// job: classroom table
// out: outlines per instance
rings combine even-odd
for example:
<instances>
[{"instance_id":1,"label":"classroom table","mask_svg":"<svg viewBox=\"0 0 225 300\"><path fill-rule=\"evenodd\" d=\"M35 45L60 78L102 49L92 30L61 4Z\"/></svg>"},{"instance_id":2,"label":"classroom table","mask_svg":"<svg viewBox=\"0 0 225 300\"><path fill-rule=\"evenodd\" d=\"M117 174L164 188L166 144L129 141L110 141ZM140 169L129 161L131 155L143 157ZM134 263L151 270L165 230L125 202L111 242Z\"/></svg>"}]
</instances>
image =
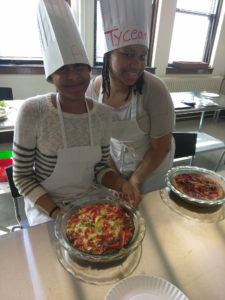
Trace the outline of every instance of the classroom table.
<instances>
[{"instance_id":1,"label":"classroom table","mask_svg":"<svg viewBox=\"0 0 225 300\"><path fill-rule=\"evenodd\" d=\"M200 119L198 127L195 131L190 131L197 134L196 154L212 151L221 150L225 150L225 140L221 140L217 138L202 131L202 127L205 115L205 113L209 111L214 113L215 122L218 117L221 110L225 109L225 95L220 94L207 93L212 97L204 97L205 92L192 92L188 91L186 92L176 92L170 93L173 101L175 112L175 116L182 115L189 115L193 114L200 113ZM219 162L215 166L215 170L216 170Z\"/></svg>"},{"instance_id":2,"label":"classroom table","mask_svg":"<svg viewBox=\"0 0 225 300\"><path fill-rule=\"evenodd\" d=\"M214 94L217 96L206 97L203 95L207 92L201 92L185 91L183 92L171 92L171 97L174 105L175 113L176 117L178 115L186 114L185 115L196 113L201 113L199 125L197 131L200 132L203 122L205 114L205 112L210 111L214 112L215 113L215 117L217 118L220 111L224 109L225 109L225 95L221 94ZM212 94L213 96L213 93L208 93L209 95ZM211 103L209 102L212 101Z\"/></svg>"},{"instance_id":3,"label":"classroom table","mask_svg":"<svg viewBox=\"0 0 225 300\"><path fill-rule=\"evenodd\" d=\"M170 93L172 98L175 110L175 115L197 113L201 112L201 116L199 124L198 131L200 131L204 117L206 111L211 111L218 112L223 109L225 109L225 95L221 94L217 97L208 98L212 100L218 105L210 106L205 106L201 99L205 99L202 95L203 92L191 92L174 92ZM0 131L13 131L15 123L18 110L21 106L25 100L7 100L6 103L9 108L8 118L4 120L0 120ZM193 107L188 107L183 104L183 101L192 99L195 99L196 103Z\"/></svg>"},{"instance_id":4,"label":"classroom table","mask_svg":"<svg viewBox=\"0 0 225 300\"><path fill-rule=\"evenodd\" d=\"M145 194L140 206L140 210L145 220L146 232L143 240L139 263L130 276L137 274L147 274L162 278L177 286L190 300L224 300L225 290L224 280L225 276L225 205L214 208L200 208L190 207L183 202L175 201L168 188ZM64 269L57 259L56 248L56 238L54 234L54 221L0 236L0 299L35 300L49 299L60 300L103 300L106 294L115 283L94 285L77 279ZM122 279L122 275L118 280Z\"/></svg>"}]
</instances>

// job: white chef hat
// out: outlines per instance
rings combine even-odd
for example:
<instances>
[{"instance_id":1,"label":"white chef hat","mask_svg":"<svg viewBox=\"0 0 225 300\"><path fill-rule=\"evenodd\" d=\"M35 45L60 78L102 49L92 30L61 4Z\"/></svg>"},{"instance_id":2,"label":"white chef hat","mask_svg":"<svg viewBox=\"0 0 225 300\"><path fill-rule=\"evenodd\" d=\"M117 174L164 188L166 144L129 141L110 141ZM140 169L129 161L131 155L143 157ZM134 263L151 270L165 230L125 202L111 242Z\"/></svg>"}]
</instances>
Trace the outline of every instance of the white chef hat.
<instances>
[{"instance_id":1,"label":"white chef hat","mask_svg":"<svg viewBox=\"0 0 225 300\"><path fill-rule=\"evenodd\" d=\"M144 45L149 47L150 29L152 13L152 0L100 0L101 10L103 23L103 27L105 36L107 51L111 51L125 46L137 44Z\"/></svg>"},{"instance_id":2,"label":"white chef hat","mask_svg":"<svg viewBox=\"0 0 225 300\"><path fill-rule=\"evenodd\" d=\"M39 0L39 3L37 13L38 25L42 47L45 72L46 79L53 73L64 65L81 63L90 65L85 48L84 47L75 19L69 6L65 0Z\"/></svg>"}]
</instances>

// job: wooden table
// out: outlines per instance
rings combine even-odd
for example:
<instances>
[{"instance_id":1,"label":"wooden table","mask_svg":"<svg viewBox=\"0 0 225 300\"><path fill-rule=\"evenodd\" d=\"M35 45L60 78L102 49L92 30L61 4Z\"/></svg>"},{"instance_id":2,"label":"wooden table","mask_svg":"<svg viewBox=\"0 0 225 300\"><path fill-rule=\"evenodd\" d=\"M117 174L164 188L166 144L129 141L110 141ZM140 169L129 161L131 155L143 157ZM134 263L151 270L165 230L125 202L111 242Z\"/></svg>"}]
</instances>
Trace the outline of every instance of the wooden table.
<instances>
[{"instance_id":1,"label":"wooden table","mask_svg":"<svg viewBox=\"0 0 225 300\"><path fill-rule=\"evenodd\" d=\"M202 214L199 218L177 212L163 201L159 190L146 194L143 198L140 208L146 223L146 232L143 242L141 259L133 274L149 274L166 279L178 287L192 300L224 300L225 290L225 219L218 222L209 222L207 214ZM35 227L0 236L0 299L33 300L45 300L49 299L60 300L102 300L113 285L94 285L82 282L68 273L57 260L53 221ZM224 219L224 206L220 214ZM164 200L166 190L161 190Z\"/></svg>"}]
</instances>

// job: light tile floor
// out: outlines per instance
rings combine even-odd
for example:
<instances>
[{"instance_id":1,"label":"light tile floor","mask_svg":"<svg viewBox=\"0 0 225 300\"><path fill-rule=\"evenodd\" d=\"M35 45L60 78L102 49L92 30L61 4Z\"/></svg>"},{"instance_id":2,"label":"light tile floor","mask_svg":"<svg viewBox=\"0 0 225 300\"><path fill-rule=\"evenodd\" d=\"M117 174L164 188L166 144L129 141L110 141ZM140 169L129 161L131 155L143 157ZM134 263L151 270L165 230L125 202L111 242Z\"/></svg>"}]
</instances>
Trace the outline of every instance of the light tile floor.
<instances>
[{"instance_id":1,"label":"light tile floor","mask_svg":"<svg viewBox=\"0 0 225 300\"><path fill-rule=\"evenodd\" d=\"M14 209L12 200L11 195L7 189L2 189L0 184L0 226L2 226L10 228L17 224L14 213ZM215 120L212 118L205 118L201 131L211 135L225 142L225 119L221 119ZM196 155L192 165L209 169L213 171L222 152L220 149L219 151L215 151L207 153ZM178 120L176 123L176 131L193 131L198 129L199 119L194 119L192 120ZM225 159L224 159L220 166L218 172L225 176L225 165L224 163ZM0 150L11 150L11 144L0 144ZM189 163L184 161L178 164L183 164ZM0 234L4 234L5 232L0 230Z\"/></svg>"}]
</instances>

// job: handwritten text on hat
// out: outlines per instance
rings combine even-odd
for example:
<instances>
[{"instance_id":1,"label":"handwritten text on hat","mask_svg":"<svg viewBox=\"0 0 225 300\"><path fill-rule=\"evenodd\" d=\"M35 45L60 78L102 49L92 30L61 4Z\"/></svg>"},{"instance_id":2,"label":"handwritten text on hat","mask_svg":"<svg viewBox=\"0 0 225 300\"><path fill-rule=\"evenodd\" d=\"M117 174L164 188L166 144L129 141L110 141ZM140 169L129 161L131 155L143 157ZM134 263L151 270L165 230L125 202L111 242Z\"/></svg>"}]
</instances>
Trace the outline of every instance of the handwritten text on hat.
<instances>
[{"instance_id":1,"label":"handwritten text on hat","mask_svg":"<svg viewBox=\"0 0 225 300\"><path fill-rule=\"evenodd\" d=\"M147 38L147 33L142 31L138 31L137 29L133 29L133 30L128 29L121 31L120 32L118 28L116 28L105 32L105 35L109 35L111 40L112 46L116 46L116 48L119 48L121 40L122 41L125 42L124 43L135 40L146 40Z\"/></svg>"}]
</instances>

